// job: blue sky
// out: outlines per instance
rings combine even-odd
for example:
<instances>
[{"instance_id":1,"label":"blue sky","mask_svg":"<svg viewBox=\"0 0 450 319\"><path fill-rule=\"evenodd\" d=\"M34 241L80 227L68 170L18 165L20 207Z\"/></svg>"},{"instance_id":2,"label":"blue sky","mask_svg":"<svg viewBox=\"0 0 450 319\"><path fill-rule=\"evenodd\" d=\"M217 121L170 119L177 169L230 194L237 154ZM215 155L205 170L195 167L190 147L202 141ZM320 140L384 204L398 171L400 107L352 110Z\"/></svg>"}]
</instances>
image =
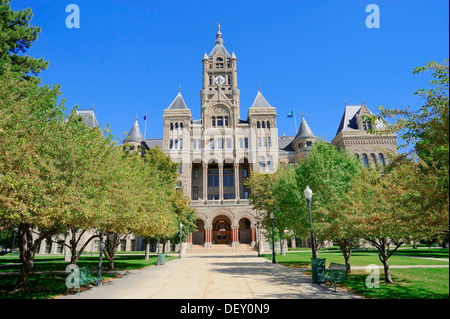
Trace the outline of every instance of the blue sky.
<instances>
[{"instance_id":1,"label":"blue sky","mask_svg":"<svg viewBox=\"0 0 450 319\"><path fill-rule=\"evenodd\" d=\"M163 131L163 112L177 95L180 84L183 96L195 119L200 119L200 91L202 87L202 56L213 49L217 29L216 20L220 21L225 46L230 53L234 51L238 59L238 84L241 94L241 118L246 119L248 110L256 96L258 84L269 103L277 108L279 135L296 135L293 119L287 117L288 112L295 108L299 125L302 111L313 132L330 142L334 137L345 107L344 100L349 104L359 104L363 101L375 113L378 106L392 107L419 106L423 102L412 94L430 80L427 76L412 76L412 69L433 60L439 62L449 57L449 2L444 0L422 1L409 0L287 1L242 0L212 1L151 1L41 0L31 1L13 0L11 5L14 10L31 7L34 14L32 24L43 28L39 37L27 54L49 60L49 68L40 74L43 84L61 83L67 109L77 104L84 108L90 108L95 102L95 113L102 128L108 123L117 139L123 132L129 131L138 112L140 127L144 131L143 115L148 112L147 138L161 138ZM80 7L80 29L66 28L66 6L73 3ZM376 3L380 10L380 28L366 28L366 5Z\"/></svg>"}]
</instances>

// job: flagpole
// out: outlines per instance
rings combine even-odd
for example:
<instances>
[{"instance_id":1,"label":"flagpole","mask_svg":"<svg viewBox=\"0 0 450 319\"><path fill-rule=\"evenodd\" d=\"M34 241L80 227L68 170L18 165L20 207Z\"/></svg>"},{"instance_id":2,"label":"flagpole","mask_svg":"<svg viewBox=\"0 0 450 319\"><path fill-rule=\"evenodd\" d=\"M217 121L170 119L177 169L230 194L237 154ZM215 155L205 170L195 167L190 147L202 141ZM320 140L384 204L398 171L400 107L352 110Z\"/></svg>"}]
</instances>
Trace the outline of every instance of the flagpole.
<instances>
[{"instance_id":1,"label":"flagpole","mask_svg":"<svg viewBox=\"0 0 450 319\"><path fill-rule=\"evenodd\" d=\"M144 137L146 140L146 135L147 125L148 117L148 113L146 112L145 120L145 124Z\"/></svg>"},{"instance_id":2,"label":"flagpole","mask_svg":"<svg viewBox=\"0 0 450 319\"><path fill-rule=\"evenodd\" d=\"M296 119L295 110L296 109L293 109L294 116L295 128L295 136L298 132Z\"/></svg>"}]
</instances>

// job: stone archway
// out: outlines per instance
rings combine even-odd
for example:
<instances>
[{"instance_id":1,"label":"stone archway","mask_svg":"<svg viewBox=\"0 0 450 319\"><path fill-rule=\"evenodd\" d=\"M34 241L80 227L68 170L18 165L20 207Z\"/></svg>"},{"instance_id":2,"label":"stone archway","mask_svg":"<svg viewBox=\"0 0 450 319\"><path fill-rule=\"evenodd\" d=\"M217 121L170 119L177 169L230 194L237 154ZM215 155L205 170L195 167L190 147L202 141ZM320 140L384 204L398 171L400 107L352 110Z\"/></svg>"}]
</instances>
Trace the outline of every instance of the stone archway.
<instances>
[{"instance_id":1,"label":"stone archway","mask_svg":"<svg viewBox=\"0 0 450 319\"><path fill-rule=\"evenodd\" d=\"M249 219L245 217L244 217L239 220L239 242L242 244L251 244L253 240L252 235L252 230L251 223Z\"/></svg>"},{"instance_id":2,"label":"stone archway","mask_svg":"<svg viewBox=\"0 0 450 319\"><path fill-rule=\"evenodd\" d=\"M204 245L205 241L205 223L202 219L198 219L197 222L197 231L192 234L192 244L197 245Z\"/></svg>"},{"instance_id":3,"label":"stone archway","mask_svg":"<svg viewBox=\"0 0 450 319\"><path fill-rule=\"evenodd\" d=\"M212 243L215 244L231 244L232 238L231 220L226 216L222 215L215 217L212 224Z\"/></svg>"}]
</instances>

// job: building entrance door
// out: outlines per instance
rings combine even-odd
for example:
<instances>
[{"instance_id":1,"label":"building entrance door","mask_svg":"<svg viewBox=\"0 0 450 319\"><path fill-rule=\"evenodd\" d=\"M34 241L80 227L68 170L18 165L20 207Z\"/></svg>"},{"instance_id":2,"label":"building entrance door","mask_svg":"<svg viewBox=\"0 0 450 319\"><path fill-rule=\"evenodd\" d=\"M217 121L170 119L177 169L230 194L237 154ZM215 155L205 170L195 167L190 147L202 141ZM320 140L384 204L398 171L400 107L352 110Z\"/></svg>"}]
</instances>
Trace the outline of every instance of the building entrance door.
<instances>
[{"instance_id":1,"label":"building entrance door","mask_svg":"<svg viewBox=\"0 0 450 319\"><path fill-rule=\"evenodd\" d=\"M231 228L229 220L226 217L222 218L217 218L213 225L213 235L214 243L217 244L227 244L231 243Z\"/></svg>"}]
</instances>

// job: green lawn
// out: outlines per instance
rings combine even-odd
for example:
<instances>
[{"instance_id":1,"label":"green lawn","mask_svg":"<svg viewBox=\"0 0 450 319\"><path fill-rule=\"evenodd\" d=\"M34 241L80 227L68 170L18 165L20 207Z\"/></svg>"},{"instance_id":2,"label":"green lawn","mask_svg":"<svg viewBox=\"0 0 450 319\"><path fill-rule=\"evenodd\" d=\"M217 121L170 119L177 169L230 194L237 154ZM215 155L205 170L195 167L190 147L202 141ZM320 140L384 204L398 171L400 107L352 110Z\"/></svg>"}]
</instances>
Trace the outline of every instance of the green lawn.
<instances>
[{"instance_id":1,"label":"green lawn","mask_svg":"<svg viewBox=\"0 0 450 319\"><path fill-rule=\"evenodd\" d=\"M8 272L18 272L20 269L20 265L6 265L13 263L19 263L19 258L16 256L12 257L0 256L0 299L8 298L19 299L38 299L51 298L57 295L66 293L67 289L65 283L67 276L64 272L68 264L64 259L62 255L37 255L35 261L34 272L51 272L46 274L32 273L29 280L29 286L27 291L19 293L11 293L17 279L18 274L8 274ZM112 273L107 271L107 260L103 257L102 277L104 281L119 276L117 271L138 269L154 265L158 262L156 255L150 255L149 261L144 260L144 254L140 252L135 253L139 255L125 254L117 254L115 258L115 269ZM92 256L87 254L81 256L77 265L80 267L89 267L93 276L96 276L98 271L98 253ZM178 256L167 256L166 261L176 258Z\"/></svg>"},{"instance_id":2,"label":"green lawn","mask_svg":"<svg viewBox=\"0 0 450 319\"><path fill-rule=\"evenodd\" d=\"M415 268L405 269L391 268L391 273L394 283L390 284L383 283L384 279L384 272L376 250L363 250L353 252L350 261L351 266L365 266L371 264L375 264L381 266L380 271L380 288L367 288L365 282L368 275L364 270L353 270L349 277L349 281L348 285L351 291L369 298L384 299L402 299L445 298L449 298L449 268ZM389 260L390 265L449 265L449 249L426 249L408 249L398 250ZM276 255L276 262L289 267L298 267L311 268L311 251L303 251L301 252L289 252L284 256ZM335 250L321 250L318 255L319 258L326 258L326 267L331 262L344 263L344 259L341 253ZM435 260L406 257L409 256L439 258L443 260ZM267 254L262 256L270 259L271 255ZM305 271L306 274L311 274L311 271Z\"/></svg>"}]
</instances>

